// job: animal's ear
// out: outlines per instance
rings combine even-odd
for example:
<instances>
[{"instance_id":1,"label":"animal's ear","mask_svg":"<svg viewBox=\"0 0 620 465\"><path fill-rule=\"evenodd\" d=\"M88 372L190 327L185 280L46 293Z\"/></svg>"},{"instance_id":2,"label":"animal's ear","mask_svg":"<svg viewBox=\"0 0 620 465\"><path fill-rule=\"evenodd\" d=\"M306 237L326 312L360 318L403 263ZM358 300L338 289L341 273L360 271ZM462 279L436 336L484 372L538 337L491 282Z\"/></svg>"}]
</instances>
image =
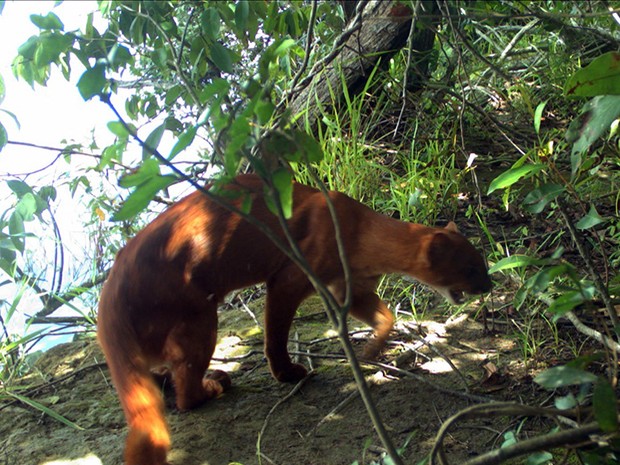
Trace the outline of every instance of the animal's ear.
<instances>
[{"instance_id":1,"label":"animal's ear","mask_svg":"<svg viewBox=\"0 0 620 465\"><path fill-rule=\"evenodd\" d=\"M452 221L450 221L445 228L446 230L454 232L459 232L457 225Z\"/></svg>"},{"instance_id":2,"label":"animal's ear","mask_svg":"<svg viewBox=\"0 0 620 465\"><path fill-rule=\"evenodd\" d=\"M449 237L445 234L439 231L433 235L430 241L427 252L427 259L430 265L433 266L438 263L443 263L447 258L451 249L451 245L452 243Z\"/></svg>"}]
</instances>

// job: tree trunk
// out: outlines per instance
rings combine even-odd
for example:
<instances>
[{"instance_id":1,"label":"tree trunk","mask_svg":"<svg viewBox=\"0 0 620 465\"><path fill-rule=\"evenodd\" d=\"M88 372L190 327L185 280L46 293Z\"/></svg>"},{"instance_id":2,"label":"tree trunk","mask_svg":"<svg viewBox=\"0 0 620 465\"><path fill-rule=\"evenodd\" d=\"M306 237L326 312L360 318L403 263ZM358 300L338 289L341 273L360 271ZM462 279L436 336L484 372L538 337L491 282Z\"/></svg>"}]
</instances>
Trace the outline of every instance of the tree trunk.
<instances>
[{"instance_id":1,"label":"tree trunk","mask_svg":"<svg viewBox=\"0 0 620 465\"><path fill-rule=\"evenodd\" d=\"M322 64L321 68L311 70L312 79L309 84L294 97L289 106L293 114L300 114L305 112L311 127L314 131L320 113L319 107L339 106L343 99L343 85L346 85L350 97L361 91L373 70L380 60L387 60L406 45L412 19L412 10L399 2L385 0L369 2L362 14L360 27L351 35L331 61Z\"/></svg>"}]
</instances>

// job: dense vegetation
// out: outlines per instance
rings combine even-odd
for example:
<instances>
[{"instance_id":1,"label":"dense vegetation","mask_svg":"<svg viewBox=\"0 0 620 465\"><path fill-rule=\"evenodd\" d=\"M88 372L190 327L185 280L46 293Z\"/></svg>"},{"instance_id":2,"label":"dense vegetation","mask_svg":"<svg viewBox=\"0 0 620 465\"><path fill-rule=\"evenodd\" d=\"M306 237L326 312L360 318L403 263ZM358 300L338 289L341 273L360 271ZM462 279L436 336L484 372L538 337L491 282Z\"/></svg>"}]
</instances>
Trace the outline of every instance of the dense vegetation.
<instances>
[{"instance_id":1,"label":"dense vegetation","mask_svg":"<svg viewBox=\"0 0 620 465\"><path fill-rule=\"evenodd\" d=\"M368 2L244 1L233 2L199 1L172 2L102 1L80 31L67 31L56 13L31 16L40 33L24 40L13 63L14 74L33 87L45 86L52 72L79 79L75 90L85 99L98 99L118 116L107 125L116 140L110 146L62 144L49 152L50 167L63 158L67 175L51 177L45 185L31 185L25 176L2 175L13 195L0 209L0 287L8 298L1 302L0 399L24 399L12 385L28 369L31 345L51 332L75 332L77 336L93 334L96 317L97 294L118 249L157 212L191 186L200 189L207 180L225 181L240 171L254 171L272 188L266 193L275 213L286 216L290 208L290 184L293 179L342 191L393 217L437 225L456 219L484 250L496 285L492 296L482 302L477 317L505 320L520 345L524 364L535 374L538 385L553 392L555 408L530 405L494 406L493 411L508 415L537 415L563 419L562 428L538 443L505 436L506 455L475 459L467 463L497 463L511 456L531 454L527 463L618 463L618 382L620 266L620 136L620 10L610 2L461 1L457 0L382 2L381 8ZM80 199L89 215L82 224L96 242L96 256L66 257L61 225L56 223L61 191ZM393 23L401 39L364 57L344 53L363 41L371 24ZM430 296L417 292L417 301L411 302L411 284L388 277L379 289L389 302L420 314ZM20 111L2 107L4 87L0 76L0 149L12 143L10 126ZM10 320L30 314L23 333L8 332ZM48 243L54 247L53 262L42 261L36 251ZM90 265L71 275L66 262L86 259ZM27 295L37 296L39 308L23 308ZM463 415L489 414L482 405ZM393 463L401 463L386 437ZM568 447L553 459L550 448ZM363 61L363 73L349 72ZM329 292L321 290L329 308ZM434 454L441 450L441 434Z\"/></svg>"}]
</instances>

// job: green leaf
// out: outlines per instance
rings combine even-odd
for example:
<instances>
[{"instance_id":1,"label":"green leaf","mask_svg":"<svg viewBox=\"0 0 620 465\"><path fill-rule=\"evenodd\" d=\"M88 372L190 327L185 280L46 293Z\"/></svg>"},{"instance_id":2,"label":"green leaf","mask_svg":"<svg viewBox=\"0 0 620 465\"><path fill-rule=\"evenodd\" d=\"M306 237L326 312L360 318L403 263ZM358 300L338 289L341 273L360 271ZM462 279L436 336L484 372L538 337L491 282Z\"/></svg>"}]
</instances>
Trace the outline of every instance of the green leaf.
<instances>
[{"instance_id":1,"label":"green leaf","mask_svg":"<svg viewBox=\"0 0 620 465\"><path fill-rule=\"evenodd\" d=\"M259 74L261 82L265 83L269 78L270 65L278 62L278 59L283 58L288 52L290 48L296 45L296 42L292 39L289 38L285 39L279 39L269 46L262 55L259 61Z\"/></svg>"},{"instance_id":2,"label":"green leaf","mask_svg":"<svg viewBox=\"0 0 620 465\"><path fill-rule=\"evenodd\" d=\"M292 47L296 45L296 41L290 38L286 38L281 40L274 43L274 47L272 51L274 57L281 57L286 55Z\"/></svg>"},{"instance_id":3,"label":"green leaf","mask_svg":"<svg viewBox=\"0 0 620 465\"><path fill-rule=\"evenodd\" d=\"M103 94L107 81L105 75L105 66L101 64L98 64L84 72L78 81L77 86L81 96L86 101L90 100L94 96Z\"/></svg>"},{"instance_id":4,"label":"green leaf","mask_svg":"<svg viewBox=\"0 0 620 465\"><path fill-rule=\"evenodd\" d=\"M215 8L210 7L203 12L201 16L201 27L202 33L206 35L213 43L218 38L220 30L220 16L218 12Z\"/></svg>"},{"instance_id":5,"label":"green leaf","mask_svg":"<svg viewBox=\"0 0 620 465\"><path fill-rule=\"evenodd\" d=\"M5 246L0 246L0 269L3 271L9 276L13 278L15 273L15 268L17 255L12 241L11 243L11 247Z\"/></svg>"},{"instance_id":6,"label":"green leaf","mask_svg":"<svg viewBox=\"0 0 620 465\"><path fill-rule=\"evenodd\" d=\"M45 30L63 30L64 26L58 16L52 12L49 12L46 16L34 14L30 16L31 22L40 29Z\"/></svg>"},{"instance_id":7,"label":"green leaf","mask_svg":"<svg viewBox=\"0 0 620 465\"><path fill-rule=\"evenodd\" d=\"M580 290L570 290L565 292L553 301L547 310L550 313L554 314L554 320L556 320L569 311L589 300L594 296L595 291L593 286L585 286Z\"/></svg>"},{"instance_id":8,"label":"green leaf","mask_svg":"<svg viewBox=\"0 0 620 465\"><path fill-rule=\"evenodd\" d=\"M275 107L271 101L261 99L255 104L254 112L257 116L259 124L264 125L268 123L274 113Z\"/></svg>"},{"instance_id":9,"label":"green leaf","mask_svg":"<svg viewBox=\"0 0 620 465\"><path fill-rule=\"evenodd\" d=\"M170 175L165 176L157 175L147 181L139 186L131 193L122 206L111 218L112 221L122 221L131 218L146 208L150 202L160 190L164 189L177 181L177 177Z\"/></svg>"},{"instance_id":10,"label":"green leaf","mask_svg":"<svg viewBox=\"0 0 620 465\"><path fill-rule=\"evenodd\" d=\"M251 141L250 139L251 125L246 117L241 116L236 118L229 130L230 141L226 149L224 156L224 165L226 173L230 176L234 176L241 160L242 153Z\"/></svg>"},{"instance_id":11,"label":"green leaf","mask_svg":"<svg viewBox=\"0 0 620 465\"><path fill-rule=\"evenodd\" d=\"M27 193L32 192L32 188L26 183L20 180L8 180L7 183L8 187L20 198Z\"/></svg>"},{"instance_id":12,"label":"green leaf","mask_svg":"<svg viewBox=\"0 0 620 465\"><path fill-rule=\"evenodd\" d=\"M30 36L24 43L19 46L17 50L19 55L26 59L26 60L30 61L34 60L34 56L39 45L39 36Z\"/></svg>"},{"instance_id":13,"label":"green leaf","mask_svg":"<svg viewBox=\"0 0 620 465\"><path fill-rule=\"evenodd\" d=\"M37 211L37 203L34 195L30 191L24 195L16 205L15 210L21 217L25 221L31 221L34 219L34 215Z\"/></svg>"},{"instance_id":14,"label":"green leaf","mask_svg":"<svg viewBox=\"0 0 620 465\"><path fill-rule=\"evenodd\" d=\"M571 269L571 265L567 263L562 263L557 265L546 267L529 278L526 283L528 288L536 292L544 292L549 286L554 279L561 275L568 273Z\"/></svg>"},{"instance_id":15,"label":"green leaf","mask_svg":"<svg viewBox=\"0 0 620 465\"><path fill-rule=\"evenodd\" d=\"M598 213L594 205L591 205L589 212L576 223L575 226L577 229L584 230L589 229L597 225L606 222Z\"/></svg>"},{"instance_id":16,"label":"green leaf","mask_svg":"<svg viewBox=\"0 0 620 465\"><path fill-rule=\"evenodd\" d=\"M153 154L152 152L156 151L161 141L163 135L166 129L166 125L167 124L163 123L152 131L149 135L144 142L145 144L142 151L142 156L143 160L150 158Z\"/></svg>"},{"instance_id":17,"label":"green leaf","mask_svg":"<svg viewBox=\"0 0 620 465\"><path fill-rule=\"evenodd\" d=\"M539 134L540 132L540 128L542 117L543 112L545 107L547 103L547 101L540 103L537 107L535 111L534 118L534 125L536 133Z\"/></svg>"},{"instance_id":18,"label":"green leaf","mask_svg":"<svg viewBox=\"0 0 620 465\"><path fill-rule=\"evenodd\" d=\"M128 139L129 135L130 135L128 131L124 125L121 122L117 121L112 121L108 123L107 122L107 127L110 131L111 132L120 139Z\"/></svg>"},{"instance_id":19,"label":"green leaf","mask_svg":"<svg viewBox=\"0 0 620 465\"><path fill-rule=\"evenodd\" d=\"M133 61L133 57L130 52L128 48L124 46L119 44L115 44L111 49L107 57L109 63L112 68L116 70L125 66Z\"/></svg>"},{"instance_id":20,"label":"green leaf","mask_svg":"<svg viewBox=\"0 0 620 465\"><path fill-rule=\"evenodd\" d=\"M274 185L278 192L280 201L285 218L288 219L292 218L293 196L293 177L291 172L285 168L280 168L273 175L273 179Z\"/></svg>"},{"instance_id":21,"label":"green leaf","mask_svg":"<svg viewBox=\"0 0 620 465\"><path fill-rule=\"evenodd\" d=\"M65 417L59 414L53 410L34 400L16 393L14 391L6 390L5 392L19 401L41 412L65 425L70 427L76 430L83 430L85 429L71 421Z\"/></svg>"},{"instance_id":22,"label":"green leaf","mask_svg":"<svg viewBox=\"0 0 620 465\"><path fill-rule=\"evenodd\" d=\"M108 166L112 166L112 160L117 159L115 160L120 160L119 154L120 152L118 144L113 144L104 148L101 155L100 161L97 167L98 170L101 170Z\"/></svg>"},{"instance_id":23,"label":"green leaf","mask_svg":"<svg viewBox=\"0 0 620 465\"><path fill-rule=\"evenodd\" d=\"M423 195L424 194L423 190L418 187L416 187L413 192L409 195L408 201L407 203L408 207L414 209L422 207L423 203L422 201Z\"/></svg>"},{"instance_id":24,"label":"green leaf","mask_svg":"<svg viewBox=\"0 0 620 465\"><path fill-rule=\"evenodd\" d=\"M515 433L512 431L508 431L504 433L504 440L501 445L500 447L502 448L514 445L518 442Z\"/></svg>"},{"instance_id":25,"label":"green leaf","mask_svg":"<svg viewBox=\"0 0 620 465\"><path fill-rule=\"evenodd\" d=\"M567 366L557 366L546 370L541 373L534 378L534 382L546 389L555 389L559 387L574 385L580 385L586 383L593 383L597 380L597 376L587 371Z\"/></svg>"},{"instance_id":26,"label":"green leaf","mask_svg":"<svg viewBox=\"0 0 620 465\"><path fill-rule=\"evenodd\" d=\"M489 274L494 273L498 271L515 268L519 268L534 265L539 265L544 264L544 261L540 259L524 255L517 254L502 259L489 268Z\"/></svg>"},{"instance_id":27,"label":"green leaf","mask_svg":"<svg viewBox=\"0 0 620 465\"><path fill-rule=\"evenodd\" d=\"M23 254L25 245L25 231L23 219L21 215L17 211L13 211L9 219L9 233L11 236L11 240L16 250Z\"/></svg>"},{"instance_id":28,"label":"green leaf","mask_svg":"<svg viewBox=\"0 0 620 465\"><path fill-rule=\"evenodd\" d=\"M588 150L591 145L600 138L603 133L610 129L611 125L620 115L620 96L612 95L606 95L593 98L584 105L579 116L572 121L566 133L566 139L569 143L573 143L573 147L571 153L571 162L572 174L575 175L581 166L582 160L581 154Z\"/></svg>"},{"instance_id":29,"label":"green leaf","mask_svg":"<svg viewBox=\"0 0 620 465\"><path fill-rule=\"evenodd\" d=\"M575 358L566 364L576 368L585 369L593 363L596 362L601 361L605 359L605 354L602 352L593 352L595 353L590 353Z\"/></svg>"},{"instance_id":30,"label":"green leaf","mask_svg":"<svg viewBox=\"0 0 620 465\"><path fill-rule=\"evenodd\" d=\"M8 134L3 124L1 122L0 125L0 152L7 145L8 141Z\"/></svg>"},{"instance_id":31,"label":"green leaf","mask_svg":"<svg viewBox=\"0 0 620 465\"><path fill-rule=\"evenodd\" d=\"M55 187L51 186L44 186L38 191L38 195L47 202L56 200L57 196L57 191Z\"/></svg>"},{"instance_id":32,"label":"green leaf","mask_svg":"<svg viewBox=\"0 0 620 465\"><path fill-rule=\"evenodd\" d=\"M553 455L548 452L545 451L541 452L535 452L528 456L526 463L526 465L545 465L550 463L553 459Z\"/></svg>"},{"instance_id":33,"label":"green leaf","mask_svg":"<svg viewBox=\"0 0 620 465\"><path fill-rule=\"evenodd\" d=\"M564 410L572 409L578 405L577 400L573 394L569 393L568 395L554 398L554 404L557 409Z\"/></svg>"},{"instance_id":34,"label":"green leaf","mask_svg":"<svg viewBox=\"0 0 620 465\"><path fill-rule=\"evenodd\" d=\"M517 167L513 167L496 177L491 183L488 190L487 195L499 189L503 189L511 186L515 183L524 178L528 178L536 174L546 167L542 164L532 164Z\"/></svg>"},{"instance_id":35,"label":"green leaf","mask_svg":"<svg viewBox=\"0 0 620 465\"><path fill-rule=\"evenodd\" d=\"M253 201L253 197L247 193L244 193L241 198L241 202L239 206L239 208L243 213L250 214Z\"/></svg>"},{"instance_id":36,"label":"green leaf","mask_svg":"<svg viewBox=\"0 0 620 465\"><path fill-rule=\"evenodd\" d=\"M323 158L324 154L321 146L316 140L316 139L305 132L300 130L296 130L292 133L298 146L304 155L306 163L316 163L320 162Z\"/></svg>"},{"instance_id":37,"label":"green leaf","mask_svg":"<svg viewBox=\"0 0 620 465\"><path fill-rule=\"evenodd\" d=\"M0 105L3 102L6 94L6 89L4 80L1 74L0 76Z\"/></svg>"},{"instance_id":38,"label":"green leaf","mask_svg":"<svg viewBox=\"0 0 620 465\"><path fill-rule=\"evenodd\" d=\"M175 156L188 147L193 141L195 137L197 130L196 126L192 126L181 134L172 149L168 157L168 160L172 160Z\"/></svg>"},{"instance_id":39,"label":"green leaf","mask_svg":"<svg viewBox=\"0 0 620 465\"><path fill-rule=\"evenodd\" d=\"M297 146L297 144L292 142L290 135L280 131L270 133L268 137L266 137L261 148L262 157L272 160L283 159L293 162L302 162L301 152Z\"/></svg>"},{"instance_id":40,"label":"green leaf","mask_svg":"<svg viewBox=\"0 0 620 465\"><path fill-rule=\"evenodd\" d=\"M137 171L121 177L119 181L119 185L125 188L138 186L146 182L150 179L160 174L159 163L156 159L151 158L144 161Z\"/></svg>"},{"instance_id":41,"label":"green leaf","mask_svg":"<svg viewBox=\"0 0 620 465\"><path fill-rule=\"evenodd\" d=\"M594 59L589 65L573 74L566 84L565 89L565 95L569 96L586 97L592 97L602 95L620 95L620 52L608 52Z\"/></svg>"},{"instance_id":42,"label":"green leaf","mask_svg":"<svg viewBox=\"0 0 620 465\"><path fill-rule=\"evenodd\" d=\"M225 173L229 176L234 176L236 173L238 168L241 161L241 152L235 148L238 144L233 145L229 144L224 154L224 165Z\"/></svg>"},{"instance_id":43,"label":"green leaf","mask_svg":"<svg viewBox=\"0 0 620 465\"><path fill-rule=\"evenodd\" d=\"M241 0L236 3L235 8L235 23L237 27L240 31L245 32L247 29L249 13L249 4L247 0Z\"/></svg>"},{"instance_id":44,"label":"green leaf","mask_svg":"<svg viewBox=\"0 0 620 465\"><path fill-rule=\"evenodd\" d=\"M614 432L618 430L618 410L617 401L614 389L607 379L600 377L594 387L593 398L593 402L594 414L597 421L602 430L606 432Z\"/></svg>"},{"instance_id":45,"label":"green leaf","mask_svg":"<svg viewBox=\"0 0 620 465\"><path fill-rule=\"evenodd\" d=\"M525 198L523 202L523 208L528 211L535 214L541 213L548 203L552 201L564 192L565 188L561 185L552 183L548 183L530 192Z\"/></svg>"},{"instance_id":46,"label":"green leaf","mask_svg":"<svg viewBox=\"0 0 620 465\"><path fill-rule=\"evenodd\" d=\"M183 86L179 85L177 85L172 87L166 92L165 99L165 104L167 105L171 105L176 102L179 98L179 97L184 90Z\"/></svg>"},{"instance_id":47,"label":"green leaf","mask_svg":"<svg viewBox=\"0 0 620 465\"><path fill-rule=\"evenodd\" d=\"M215 42L209 46L209 55L214 64L221 70L229 74L233 72L233 57L231 52L226 48L217 42Z\"/></svg>"},{"instance_id":48,"label":"green leaf","mask_svg":"<svg viewBox=\"0 0 620 465\"><path fill-rule=\"evenodd\" d=\"M47 67L50 63L60 63L60 55L67 52L71 47L73 43L73 36L59 33L51 33L39 37L39 43L34 55L34 64L39 68Z\"/></svg>"}]
</instances>

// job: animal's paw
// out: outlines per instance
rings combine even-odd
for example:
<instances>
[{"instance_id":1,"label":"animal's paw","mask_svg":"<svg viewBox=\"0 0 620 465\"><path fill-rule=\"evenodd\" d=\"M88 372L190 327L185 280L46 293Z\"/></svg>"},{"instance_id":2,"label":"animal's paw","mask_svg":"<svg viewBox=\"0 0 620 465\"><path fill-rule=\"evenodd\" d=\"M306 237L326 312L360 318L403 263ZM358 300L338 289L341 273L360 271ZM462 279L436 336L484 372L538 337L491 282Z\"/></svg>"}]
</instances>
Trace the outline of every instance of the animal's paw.
<instances>
[{"instance_id":1,"label":"animal's paw","mask_svg":"<svg viewBox=\"0 0 620 465\"><path fill-rule=\"evenodd\" d=\"M232 383L230 377L226 372L220 370L216 370L211 373L203 378L202 382L203 388L207 394L207 398L212 398L220 396L223 392L230 388Z\"/></svg>"},{"instance_id":2,"label":"animal's paw","mask_svg":"<svg viewBox=\"0 0 620 465\"><path fill-rule=\"evenodd\" d=\"M297 382L306 377L307 373L307 369L303 365L297 364L291 364L284 369L272 369L272 373L274 378L280 382L288 382L290 383Z\"/></svg>"},{"instance_id":3,"label":"animal's paw","mask_svg":"<svg viewBox=\"0 0 620 465\"><path fill-rule=\"evenodd\" d=\"M378 342L374 339L370 339L366 344L362 353L362 359L366 360L373 361L377 359L384 346L384 344Z\"/></svg>"}]
</instances>

